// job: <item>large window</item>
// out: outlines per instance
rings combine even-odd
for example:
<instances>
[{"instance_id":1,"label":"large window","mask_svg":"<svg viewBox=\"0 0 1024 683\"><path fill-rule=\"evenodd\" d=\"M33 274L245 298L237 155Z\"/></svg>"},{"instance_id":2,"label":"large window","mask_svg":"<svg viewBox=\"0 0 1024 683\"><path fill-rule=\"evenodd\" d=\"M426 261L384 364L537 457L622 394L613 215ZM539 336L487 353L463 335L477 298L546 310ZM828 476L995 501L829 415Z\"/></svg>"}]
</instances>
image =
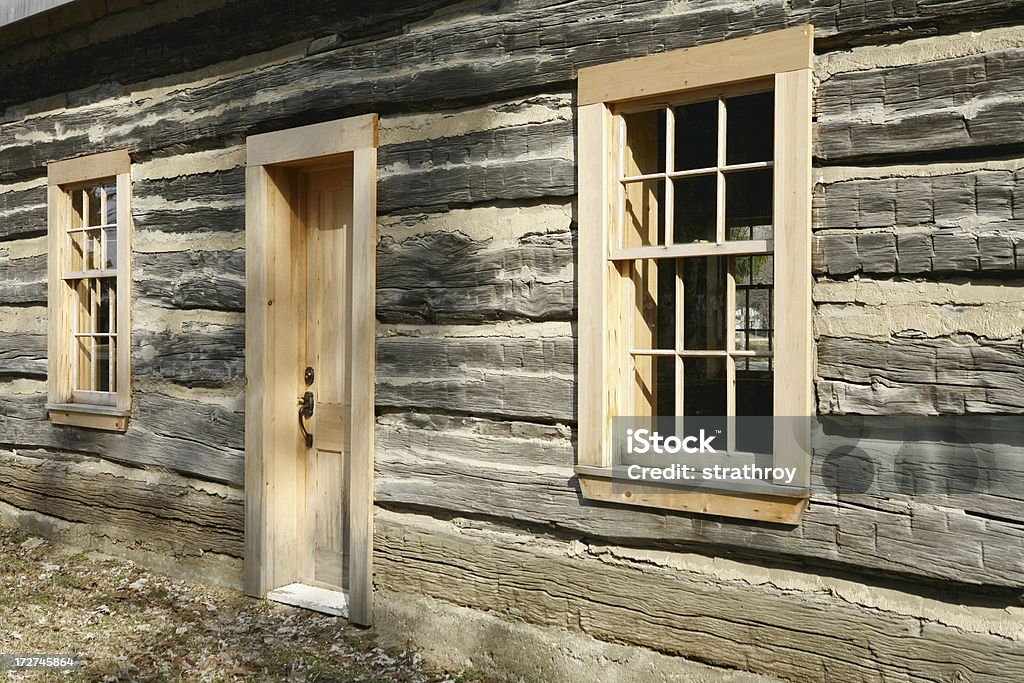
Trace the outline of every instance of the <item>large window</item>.
<instances>
[{"instance_id":1,"label":"large window","mask_svg":"<svg viewBox=\"0 0 1024 683\"><path fill-rule=\"evenodd\" d=\"M642 490L611 484L617 457L611 442L611 423L616 416L726 418L722 431L727 453L770 452L776 462L808 471L807 444L792 422L764 440L764 430L736 429L737 417L807 417L812 412L810 301L810 27L799 28L582 70L579 83L580 364L580 449L577 470L584 496L620 502L791 522L799 518L806 500L769 485L755 497L646 487Z\"/></svg>"},{"instance_id":2,"label":"large window","mask_svg":"<svg viewBox=\"0 0 1024 683\"><path fill-rule=\"evenodd\" d=\"M130 210L129 158L126 152L110 152L48 165L49 194L48 259L49 275L49 414L53 422L102 429L125 430L130 403L130 290Z\"/></svg>"}]
</instances>

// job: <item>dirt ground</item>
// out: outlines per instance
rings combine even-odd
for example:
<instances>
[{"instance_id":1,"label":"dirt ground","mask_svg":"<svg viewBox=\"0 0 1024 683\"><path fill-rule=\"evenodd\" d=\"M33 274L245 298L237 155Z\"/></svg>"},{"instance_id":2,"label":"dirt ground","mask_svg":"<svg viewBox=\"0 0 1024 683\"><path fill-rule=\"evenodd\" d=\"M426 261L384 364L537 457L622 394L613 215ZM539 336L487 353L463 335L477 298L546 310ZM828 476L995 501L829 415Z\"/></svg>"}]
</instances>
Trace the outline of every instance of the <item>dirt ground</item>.
<instances>
[{"instance_id":1,"label":"dirt ground","mask_svg":"<svg viewBox=\"0 0 1024 683\"><path fill-rule=\"evenodd\" d=\"M359 629L340 619L248 598L238 593L151 573L128 561L58 545L0 526L0 655L80 654L83 666L70 671L36 669L0 672L0 680L27 681L221 681L250 680L285 681L399 681L415 683L486 681L479 673L431 671L414 652L385 650L376 645L373 630Z\"/></svg>"}]
</instances>

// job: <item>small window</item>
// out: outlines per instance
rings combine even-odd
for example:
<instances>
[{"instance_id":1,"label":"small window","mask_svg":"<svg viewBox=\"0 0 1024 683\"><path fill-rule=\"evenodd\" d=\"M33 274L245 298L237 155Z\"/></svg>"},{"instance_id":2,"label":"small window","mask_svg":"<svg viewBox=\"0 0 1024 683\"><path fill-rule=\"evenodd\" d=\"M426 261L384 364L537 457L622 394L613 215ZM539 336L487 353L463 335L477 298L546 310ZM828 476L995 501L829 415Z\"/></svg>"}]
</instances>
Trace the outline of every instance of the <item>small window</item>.
<instances>
[{"instance_id":1,"label":"small window","mask_svg":"<svg viewBox=\"0 0 1024 683\"><path fill-rule=\"evenodd\" d=\"M109 152L48 165L49 198L48 241L49 297L48 412L54 423L119 431L126 429L130 405L130 162L127 152Z\"/></svg>"},{"instance_id":2,"label":"small window","mask_svg":"<svg viewBox=\"0 0 1024 683\"><path fill-rule=\"evenodd\" d=\"M810 149L811 27L797 28L580 70L579 84L579 193L580 300L579 457L576 469L585 498L788 523L798 522L806 503L810 435L801 434L813 413L810 244ZM779 485L773 480L752 482L747 492L644 481L633 486L621 477L621 452L612 425L626 416L720 426L719 451L729 456L767 456L773 467L791 467L802 486Z\"/></svg>"}]
</instances>

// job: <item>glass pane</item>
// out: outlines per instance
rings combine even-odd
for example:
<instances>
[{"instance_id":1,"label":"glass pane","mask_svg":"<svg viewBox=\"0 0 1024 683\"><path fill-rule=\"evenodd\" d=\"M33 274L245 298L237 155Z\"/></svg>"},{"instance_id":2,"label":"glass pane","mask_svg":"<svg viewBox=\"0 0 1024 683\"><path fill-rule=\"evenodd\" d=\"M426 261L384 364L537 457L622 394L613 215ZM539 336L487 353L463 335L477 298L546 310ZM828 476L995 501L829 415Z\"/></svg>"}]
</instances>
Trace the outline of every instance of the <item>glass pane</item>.
<instances>
[{"instance_id":1,"label":"glass pane","mask_svg":"<svg viewBox=\"0 0 1024 683\"><path fill-rule=\"evenodd\" d=\"M774 105L774 93L768 92L730 98L726 99L727 121L726 161L728 165L757 162L773 161Z\"/></svg>"},{"instance_id":2,"label":"glass pane","mask_svg":"<svg viewBox=\"0 0 1024 683\"><path fill-rule=\"evenodd\" d=\"M648 180L628 183L624 185L624 225L623 247L651 246L663 244L663 236L664 232L661 228L664 222L664 180Z\"/></svg>"},{"instance_id":3,"label":"glass pane","mask_svg":"<svg viewBox=\"0 0 1024 683\"><path fill-rule=\"evenodd\" d=\"M116 228L108 228L103 231L106 242L106 252L104 261L101 266L105 269L116 270L117 258L117 232Z\"/></svg>"},{"instance_id":4,"label":"glass pane","mask_svg":"<svg viewBox=\"0 0 1024 683\"><path fill-rule=\"evenodd\" d=\"M103 188L103 190L106 195L106 206L105 223L109 225L116 225L117 216L116 186L108 185Z\"/></svg>"},{"instance_id":5,"label":"glass pane","mask_svg":"<svg viewBox=\"0 0 1024 683\"><path fill-rule=\"evenodd\" d=\"M75 390L90 391L94 391L94 355L93 351L94 337L77 337L77 350L76 359L77 369L75 385Z\"/></svg>"},{"instance_id":6,"label":"glass pane","mask_svg":"<svg viewBox=\"0 0 1024 683\"><path fill-rule=\"evenodd\" d=\"M99 333L106 332L111 333L115 332L115 324L113 307L115 290L113 279L104 279L99 281L99 299L97 307L96 328L94 331Z\"/></svg>"},{"instance_id":7,"label":"glass pane","mask_svg":"<svg viewBox=\"0 0 1024 683\"><path fill-rule=\"evenodd\" d=\"M725 192L726 214L725 219L727 240L771 239L772 230L772 169L759 170L730 173L725 174L726 188Z\"/></svg>"},{"instance_id":8,"label":"glass pane","mask_svg":"<svg viewBox=\"0 0 1024 683\"><path fill-rule=\"evenodd\" d=\"M685 105L675 108L675 163L674 170L689 170L701 168L713 167L717 165L718 115L718 100Z\"/></svg>"},{"instance_id":9,"label":"glass pane","mask_svg":"<svg viewBox=\"0 0 1024 683\"><path fill-rule=\"evenodd\" d=\"M713 174L694 177L680 178L674 179L674 242L678 244L700 242L716 242L717 182L717 176Z\"/></svg>"},{"instance_id":10,"label":"glass pane","mask_svg":"<svg viewBox=\"0 0 1024 683\"><path fill-rule=\"evenodd\" d=\"M688 416L702 416L713 417L726 415L726 357L708 357L706 358L684 358L683 363L683 415Z\"/></svg>"},{"instance_id":11,"label":"glass pane","mask_svg":"<svg viewBox=\"0 0 1024 683\"><path fill-rule=\"evenodd\" d=\"M675 385L677 356L634 356L634 389L633 414L637 416L675 416Z\"/></svg>"},{"instance_id":12,"label":"glass pane","mask_svg":"<svg viewBox=\"0 0 1024 683\"><path fill-rule=\"evenodd\" d=\"M68 252L69 256L68 269L73 272L78 272L85 269L86 239L86 232L76 232L68 233L68 238L70 243Z\"/></svg>"},{"instance_id":13,"label":"glass pane","mask_svg":"<svg viewBox=\"0 0 1024 683\"><path fill-rule=\"evenodd\" d=\"M736 283L736 308L735 312L736 346L737 350L773 351L772 331L774 327L773 320L773 259L769 254L756 256L737 256L734 261L734 275ZM771 370L771 358L741 358L736 360L737 370L766 371Z\"/></svg>"},{"instance_id":14,"label":"glass pane","mask_svg":"<svg viewBox=\"0 0 1024 683\"><path fill-rule=\"evenodd\" d=\"M87 196L86 200L88 203L88 220L87 225L92 226L98 226L103 224L103 219L102 206L104 195L103 189L99 187L91 187L86 192Z\"/></svg>"},{"instance_id":15,"label":"glass pane","mask_svg":"<svg viewBox=\"0 0 1024 683\"><path fill-rule=\"evenodd\" d=\"M676 272L676 263L673 259L638 260L631 266L634 291L634 326L632 344L633 348L668 350L675 349Z\"/></svg>"},{"instance_id":16,"label":"glass pane","mask_svg":"<svg viewBox=\"0 0 1024 683\"><path fill-rule=\"evenodd\" d=\"M72 212L70 228L76 228L84 225L85 217L84 203L85 192L81 190L76 190L71 192L71 198Z\"/></svg>"},{"instance_id":17,"label":"glass pane","mask_svg":"<svg viewBox=\"0 0 1024 683\"><path fill-rule=\"evenodd\" d=\"M683 313L682 320L684 349L693 350L725 350L726 316L726 257L700 257L683 259Z\"/></svg>"},{"instance_id":18,"label":"glass pane","mask_svg":"<svg viewBox=\"0 0 1024 683\"><path fill-rule=\"evenodd\" d=\"M623 120L625 127L625 166L623 172L624 177L664 172L666 155L666 109L650 111L623 115Z\"/></svg>"},{"instance_id":19,"label":"glass pane","mask_svg":"<svg viewBox=\"0 0 1024 683\"><path fill-rule=\"evenodd\" d=\"M110 337L101 336L95 338L95 356L96 362L94 375L95 379L94 385L96 391L111 391L111 384L110 380L111 368L111 353L112 347Z\"/></svg>"},{"instance_id":20,"label":"glass pane","mask_svg":"<svg viewBox=\"0 0 1024 683\"><path fill-rule=\"evenodd\" d=\"M766 370L741 370L737 367L736 376L736 416L747 419L737 419L736 440L736 449L742 451L764 453L772 453L773 424L771 419L749 419L753 417L771 418L773 411L773 372Z\"/></svg>"},{"instance_id":21,"label":"glass pane","mask_svg":"<svg viewBox=\"0 0 1024 683\"><path fill-rule=\"evenodd\" d=\"M117 341L115 337L109 337L109 360L108 364L109 368L108 391L114 392L117 391L116 372Z\"/></svg>"},{"instance_id":22,"label":"glass pane","mask_svg":"<svg viewBox=\"0 0 1024 683\"><path fill-rule=\"evenodd\" d=\"M769 254L736 257L737 283L760 285L773 285L773 256Z\"/></svg>"},{"instance_id":23,"label":"glass pane","mask_svg":"<svg viewBox=\"0 0 1024 683\"><path fill-rule=\"evenodd\" d=\"M78 281L76 285L78 304L78 317L77 325L74 331L77 333L92 333L95 331L93 326L94 314L96 307L96 280L92 279L83 279Z\"/></svg>"}]
</instances>

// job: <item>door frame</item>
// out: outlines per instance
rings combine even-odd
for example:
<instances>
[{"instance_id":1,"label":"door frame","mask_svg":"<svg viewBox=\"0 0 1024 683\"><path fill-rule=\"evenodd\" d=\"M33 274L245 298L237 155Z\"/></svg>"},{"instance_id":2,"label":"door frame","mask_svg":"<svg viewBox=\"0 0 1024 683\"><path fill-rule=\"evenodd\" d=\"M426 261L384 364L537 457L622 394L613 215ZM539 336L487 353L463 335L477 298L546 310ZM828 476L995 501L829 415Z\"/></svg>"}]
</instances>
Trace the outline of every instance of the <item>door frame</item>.
<instances>
[{"instance_id":1,"label":"door frame","mask_svg":"<svg viewBox=\"0 0 1024 683\"><path fill-rule=\"evenodd\" d=\"M263 598L270 590L300 581L300 560L304 535L304 468L296 454L301 444L297 416L304 352L298 331L304 323L304 306L294 303L305 296L305 274L295 272L303 267L301 224L297 221L285 187L289 168L352 161L353 175L351 311L351 426L350 475L345 493L349 509L349 620L366 626L372 623L372 587L375 328L376 181L377 114L370 114L252 136L246 138L246 175L245 508L244 585L246 594Z\"/></svg>"}]
</instances>

